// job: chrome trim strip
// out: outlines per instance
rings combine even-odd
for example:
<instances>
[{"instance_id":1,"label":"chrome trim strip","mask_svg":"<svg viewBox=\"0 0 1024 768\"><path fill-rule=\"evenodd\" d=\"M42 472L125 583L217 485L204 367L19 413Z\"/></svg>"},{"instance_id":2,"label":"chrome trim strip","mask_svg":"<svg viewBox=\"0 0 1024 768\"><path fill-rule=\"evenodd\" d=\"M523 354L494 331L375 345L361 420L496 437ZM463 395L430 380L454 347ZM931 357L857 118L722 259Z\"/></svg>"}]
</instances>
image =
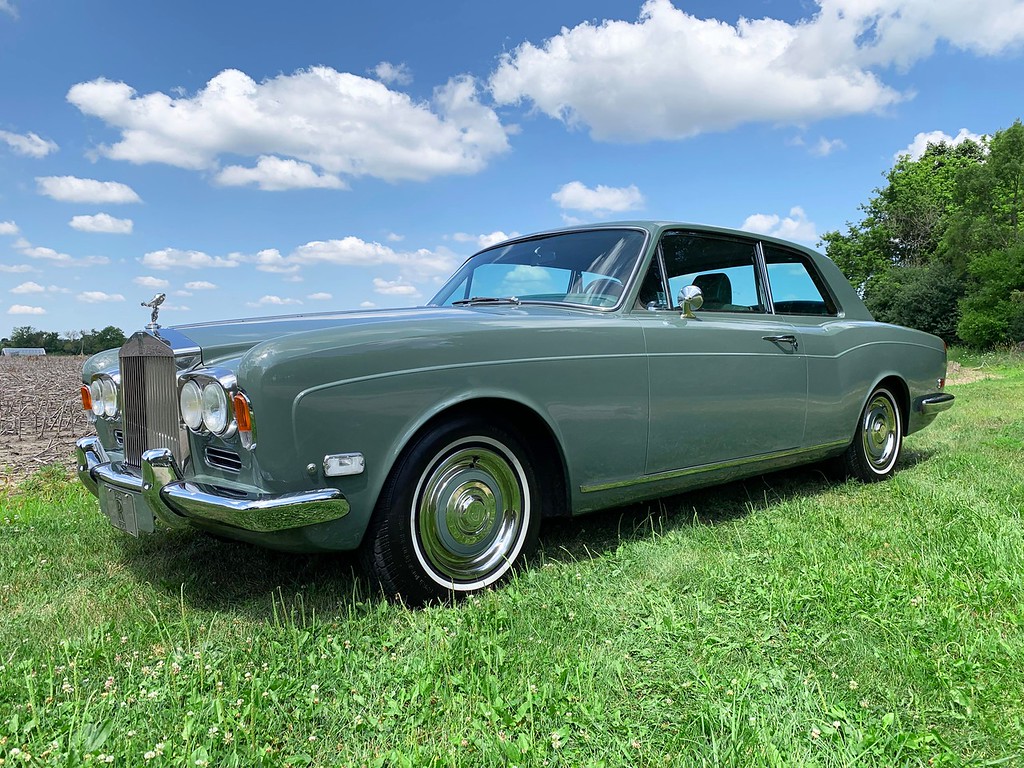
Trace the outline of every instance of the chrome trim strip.
<instances>
[{"instance_id":1,"label":"chrome trim strip","mask_svg":"<svg viewBox=\"0 0 1024 768\"><path fill-rule=\"evenodd\" d=\"M924 415L933 415L949 409L953 405L955 398L953 395L947 393L931 394L921 398L917 402L917 409Z\"/></svg>"},{"instance_id":2,"label":"chrome trim strip","mask_svg":"<svg viewBox=\"0 0 1024 768\"><path fill-rule=\"evenodd\" d=\"M587 493L608 490L672 479L751 464L763 463L778 459L826 451L848 445L849 441L842 440L804 448L786 450L765 454L687 468L667 471L609 483L580 486L580 492Z\"/></svg>"},{"instance_id":3,"label":"chrome trim strip","mask_svg":"<svg viewBox=\"0 0 1024 768\"><path fill-rule=\"evenodd\" d=\"M96 437L87 437L76 442L76 454L79 458L79 477L89 490L97 495L99 483L142 495L159 518L166 521L184 517L220 523L245 530L262 533L300 527L342 518L350 512L350 503L338 489L324 488L284 494L250 494L242 498L224 496L216 487L184 480L181 470L171 451L165 448L147 450L143 453L141 474L119 462L101 461L107 457Z\"/></svg>"}]
</instances>

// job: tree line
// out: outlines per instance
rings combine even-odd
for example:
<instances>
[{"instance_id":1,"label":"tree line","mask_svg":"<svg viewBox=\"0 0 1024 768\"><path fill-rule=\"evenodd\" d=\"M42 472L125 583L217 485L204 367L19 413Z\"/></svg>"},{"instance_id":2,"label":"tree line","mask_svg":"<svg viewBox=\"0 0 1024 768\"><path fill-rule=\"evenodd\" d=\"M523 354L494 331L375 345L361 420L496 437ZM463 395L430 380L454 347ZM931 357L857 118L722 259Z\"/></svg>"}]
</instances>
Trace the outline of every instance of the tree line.
<instances>
[{"instance_id":1,"label":"tree line","mask_svg":"<svg viewBox=\"0 0 1024 768\"><path fill-rule=\"evenodd\" d=\"M108 349L120 347L125 343L126 337L122 330L113 326L108 326L100 330L82 331L74 330L62 333L38 330L30 326L14 327L9 338L0 339L0 349L7 347L15 347L44 348L47 354L82 354L89 355Z\"/></svg>"},{"instance_id":2,"label":"tree line","mask_svg":"<svg viewBox=\"0 0 1024 768\"><path fill-rule=\"evenodd\" d=\"M978 142L966 140L958 144L930 144L919 160L903 154L886 175L886 181L861 208L862 221L847 224L846 232L832 231L823 236L827 254L861 292L865 303L877 320L918 328L940 336L948 343L964 343L981 349L1024 342L1024 128L1019 119L1012 126Z\"/></svg>"}]
</instances>

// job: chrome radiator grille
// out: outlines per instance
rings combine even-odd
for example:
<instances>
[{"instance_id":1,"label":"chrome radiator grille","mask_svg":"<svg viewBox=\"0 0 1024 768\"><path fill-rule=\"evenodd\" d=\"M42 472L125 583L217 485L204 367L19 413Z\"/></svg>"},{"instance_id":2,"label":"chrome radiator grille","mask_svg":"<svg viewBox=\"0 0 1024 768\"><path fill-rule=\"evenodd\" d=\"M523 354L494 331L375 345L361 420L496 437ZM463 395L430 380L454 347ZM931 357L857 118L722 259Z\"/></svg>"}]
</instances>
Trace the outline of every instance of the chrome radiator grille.
<instances>
[{"instance_id":1,"label":"chrome radiator grille","mask_svg":"<svg viewBox=\"0 0 1024 768\"><path fill-rule=\"evenodd\" d=\"M120 362L125 464L140 468L142 453L151 448L169 448L179 462L183 459L179 424L175 358L173 351L161 341L148 334L139 333L131 337L121 349L119 354Z\"/></svg>"}]
</instances>

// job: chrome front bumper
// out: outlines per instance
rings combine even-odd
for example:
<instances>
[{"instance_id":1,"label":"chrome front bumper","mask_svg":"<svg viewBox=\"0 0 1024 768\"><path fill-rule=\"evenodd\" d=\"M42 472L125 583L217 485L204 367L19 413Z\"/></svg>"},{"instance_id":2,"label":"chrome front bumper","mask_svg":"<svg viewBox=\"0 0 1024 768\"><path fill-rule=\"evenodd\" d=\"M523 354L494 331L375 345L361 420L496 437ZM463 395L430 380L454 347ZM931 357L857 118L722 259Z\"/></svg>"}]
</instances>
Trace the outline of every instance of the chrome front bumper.
<instances>
[{"instance_id":1,"label":"chrome front bumper","mask_svg":"<svg viewBox=\"0 0 1024 768\"><path fill-rule=\"evenodd\" d=\"M115 525L133 533L151 531L153 526L140 522L134 530L120 523L118 513L128 495L135 510L141 505L144 519L146 511L172 527L179 527L188 519L214 522L254 532L269 532L296 528L341 518L348 514L351 506L339 489L327 488L284 494L243 494L230 496L222 489L185 480L170 449L149 449L142 454L141 474L119 462L111 462L97 437L85 437L76 442L78 474L82 483L101 500L101 507Z\"/></svg>"}]
</instances>

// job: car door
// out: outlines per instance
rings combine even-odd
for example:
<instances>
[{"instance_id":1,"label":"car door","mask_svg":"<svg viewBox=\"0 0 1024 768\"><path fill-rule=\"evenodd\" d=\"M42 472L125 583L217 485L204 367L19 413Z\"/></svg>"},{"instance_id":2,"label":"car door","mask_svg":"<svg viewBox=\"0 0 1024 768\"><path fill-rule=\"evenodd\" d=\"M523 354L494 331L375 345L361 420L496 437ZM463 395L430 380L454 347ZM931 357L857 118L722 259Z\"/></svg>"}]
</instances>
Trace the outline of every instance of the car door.
<instances>
[{"instance_id":1,"label":"car door","mask_svg":"<svg viewBox=\"0 0 1024 768\"><path fill-rule=\"evenodd\" d=\"M707 465L714 465L800 448L803 439L807 404L807 361L800 352L797 326L768 312L770 304L756 240L684 231L669 231L662 236L650 273L642 284L635 315L644 329L650 377L650 420L646 472L652 474ZM703 291L704 305L687 316L677 300L681 287L694 284Z\"/></svg>"}]
</instances>

